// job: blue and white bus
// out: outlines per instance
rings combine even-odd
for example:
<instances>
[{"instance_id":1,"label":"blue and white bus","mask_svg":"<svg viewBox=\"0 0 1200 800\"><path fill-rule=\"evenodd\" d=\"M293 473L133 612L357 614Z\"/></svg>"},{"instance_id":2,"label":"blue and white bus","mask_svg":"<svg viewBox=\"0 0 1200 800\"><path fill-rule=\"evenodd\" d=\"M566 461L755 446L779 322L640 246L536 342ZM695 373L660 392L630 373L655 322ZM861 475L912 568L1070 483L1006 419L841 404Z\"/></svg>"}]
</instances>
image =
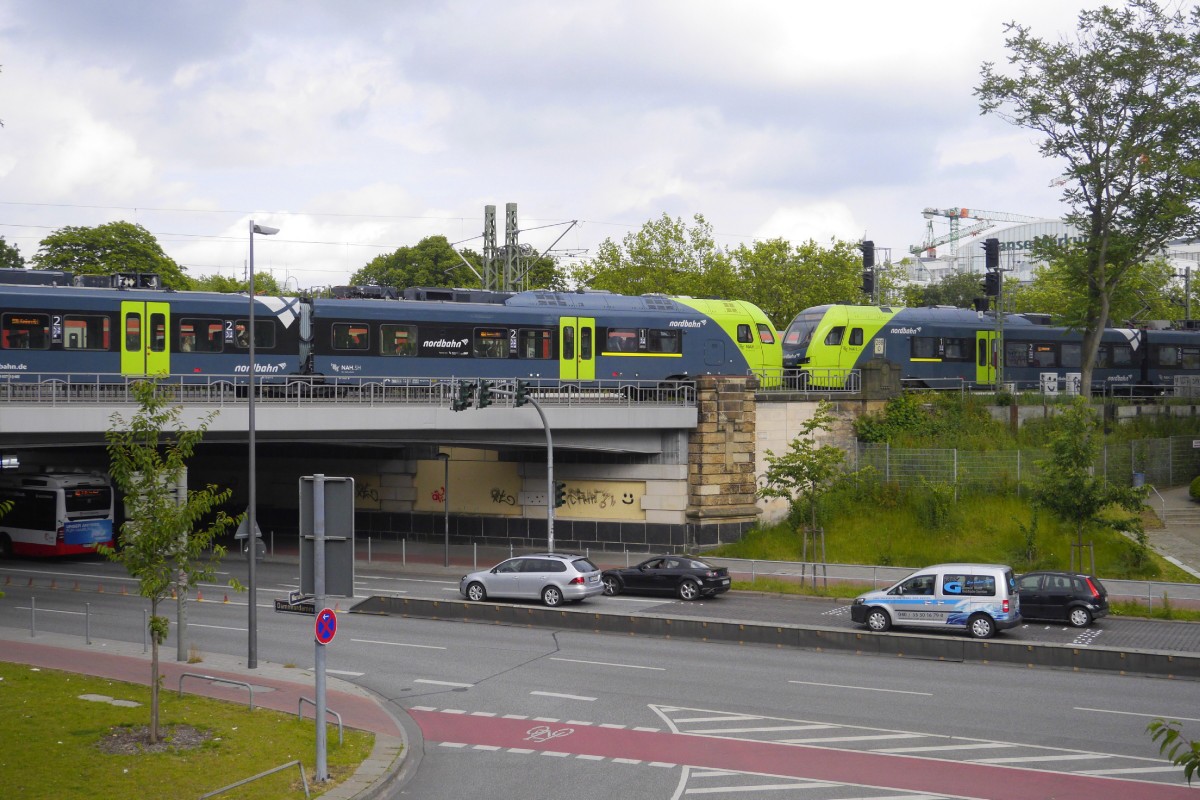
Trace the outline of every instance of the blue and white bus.
<instances>
[{"instance_id":1,"label":"blue and white bus","mask_svg":"<svg viewBox=\"0 0 1200 800\"><path fill-rule=\"evenodd\" d=\"M107 476L95 473L57 473L0 475L0 501L11 502L11 508L0 517L0 559L15 555L36 556L55 556L94 553L97 544L113 545L114 492Z\"/></svg>"}]
</instances>

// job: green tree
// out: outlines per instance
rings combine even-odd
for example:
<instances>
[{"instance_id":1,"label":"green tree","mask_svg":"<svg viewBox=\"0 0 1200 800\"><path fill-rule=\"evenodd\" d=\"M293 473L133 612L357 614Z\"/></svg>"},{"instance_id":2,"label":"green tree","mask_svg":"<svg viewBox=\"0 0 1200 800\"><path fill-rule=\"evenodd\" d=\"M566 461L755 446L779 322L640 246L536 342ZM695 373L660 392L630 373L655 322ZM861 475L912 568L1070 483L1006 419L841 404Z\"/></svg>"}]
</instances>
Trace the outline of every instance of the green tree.
<instances>
[{"instance_id":1,"label":"green tree","mask_svg":"<svg viewBox=\"0 0 1200 800\"><path fill-rule=\"evenodd\" d=\"M692 227L679 218L673 219L664 214L661 218L647 222L640 230L627 234L620 245L607 238L600 244L594 260L574 266L572 278L580 286L631 295L658 293L673 295L735 297L732 265L727 254L715 244L711 226L701 214L694 215Z\"/></svg>"},{"instance_id":2,"label":"green tree","mask_svg":"<svg viewBox=\"0 0 1200 800\"><path fill-rule=\"evenodd\" d=\"M817 504L822 494L829 490L836 479L843 475L845 454L842 449L830 444L816 445L817 432L828 432L836 421L829 401L821 401L810 418L801 425L799 434L790 443L788 452L777 457L770 449L766 451L767 468L763 487L759 491L760 496L787 499L794 519L798 517L801 501L809 507L811 531L817 529Z\"/></svg>"},{"instance_id":3,"label":"green tree","mask_svg":"<svg viewBox=\"0 0 1200 800\"><path fill-rule=\"evenodd\" d=\"M226 551L214 541L234 520L217 508L231 497L231 490L220 490L214 485L188 492L186 498L178 498L174 488L185 474L186 465L215 415L210 413L195 429L185 429L180 420L180 407L170 405L157 380L138 381L132 388L139 409L128 423L116 412L106 436L113 480L125 495L128 519L120 528L120 548L98 547L108 559L122 563L138 583L138 593L150 601L149 633L152 641L150 742L157 743L159 726L159 647L168 635L169 619L158 614L158 606L173 590L183 597L196 583L214 580L216 566ZM211 547L211 555L206 558L205 553Z\"/></svg>"},{"instance_id":4,"label":"green tree","mask_svg":"<svg viewBox=\"0 0 1200 800\"><path fill-rule=\"evenodd\" d=\"M1159 718L1148 724L1147 729L1153 740L1159 742L1160 753L1168 758L1175 764L1183 768L1185 777L1189 785L1200 766L1200 741L1191 741L1183 736L1180 722L1176 720L1169 721Z\"/></svg>"},{"instance_id":5,"label":"green tree","mask_svg":"<svg viewBox=\"0 0 1200 800\"><path fill-rule=\"evenodd\" d=\"M214 274L189 280L189 289L197 291L208 291L230 293L246 292L248 288L248 281L229 276ZM275 277L271 273L255 272L255 290L257 295L279 295L283 293Z\"/></svg>"},{"instance_id":6,"label":"green tree","mask_svg":"<svg viewBox=\"0 0 1200 800\"><path fill-rule=\"evenodd\" d=\"M1087 318L1086 299L1078 291L1079 274L1067 260L1059 259L1035 268L1033 281L1026 285L1006 284L1005 291L1012 301L1006 303L1006 309L1021 312L1054 313L1057 322L1079 329L1085 327ZM1175 320L1184 317L1182 291L1173 291L1173 270L1163 258L1150 260L1121 283L1112 296L1109 318L1114 324L1123 325L1140 320L1157 319Z\"/></svg>"},{"instance_id":7,"label":"green tree","mask_svg":"<svg viewBox=\"0 0 1200 800\"><path fill-rule=\"evenodd\" d=\"M1107 527L1119 531L1132 532L1139 538L1134 560L1140 563L1146 556L1144 532L1140 516L1147 490L1143 487L1123 487L1107 481L1103 474L1097 475L1094 469L1103 439L1098 416L1085 398L1075 397L1070 405L1056 417L1050 437L1048 458L1035 462L1039 469L1039 479L1032 489L1032 499L1036 507L1045 509L1073 528L1076 533L1075 545L1082 561L1083 536L1086 531L1098 527Z\"/></svg>"},{"instance_id":8,"label":"green tree","mask_svg":"<svg viewBox=\"0 0 1200 800\"><path fill-rule=\"evenodd\" d=\"M961 308L971 308L975 299L985 296L981 285L983 278L982 274L963 271L957 271L946 275L942 279L922 289L920 305L930 306L937 305L946 305Z\"/></svg>"},{"instance_id":9,"label":"green tree","mask_svg":"<svg viewBox=\"0 0 1200 800\"><path fill-rule=\"evenodd\" d=\"M367 285L390 286L400 289L411 287L477 287L481 285L479 279L464 262L464 257L477 271L481 270L479 257L470 251L464 251L462 258L443 235L423 238L417 245L400 247L391 253L378 256L353 274L350 279L350 285Z\"/></svg>"},{"instance_id":10,"label":"green tree","mask_svg":"<svg viewBox=\"0 0 1200 800\"><path fill-rule=\"evenodd\" d=\"M1013 22L1006 25L1006 44L1015 76L1001 74L991 62L982 65L982 81L975 91L983 114L991 113L1040 135L1041 154L1066 163L1063 200L1070 210L1065 219L1085 234L1082 243L1061 243L1045 240L1035 247L1035 256L1050 261L1061 260L1084 300L1082 389L1088 395L1100 337L1110 317L1114 293L1173 237L1195 235L1200 226L1200 80L1200 7L1167 15L1153 0L1131 0L1123 10L1106 6L1080 12L1075 38L1052 42L1033 36L1029 28Z\"/></svg>"},{"instance_id":11,"label":"green tree","mask_svg":"<svg viewBox=\"0 0 1200 800\"><path fill-rule=\"evenodd\" d=\"M836 302L861 302L862 255L855 243L833 240L827 248L810 239L796 247L781 238L740 245L729 253L733 266L733 273L727 297L750 301L761 308L779 329L786 328L798 313L809 307ZM880 286L885 289L892 284L884 280Z\"/></svg>"},{"instance_id":12,"label":"green tree","mask_svg":"<svg viewBox=\"0 0 1200 800\"><path fill-rule=\"evenodd\" d=\"M6 242L3 237L0 237L0 268L23 269L26 267L24 259L20 254L19 247L15 245L11 245Z\"/></svg>"},{"instance_id":13,"label":"green tree","mask_svg":"<svg viewBox=\"0 0 1200 800\"><path fill-rule=\"evenodd\" d=\"M121 272L157 273L165 287L183 290L189 288L188 279L178 264L165 254L155 237L142 226L122 221L117 221L94 227L63 227L41 240L38 253L32 258L35 269L64 270L79 274L109 275Z\"/></svg>"}]
</instances>

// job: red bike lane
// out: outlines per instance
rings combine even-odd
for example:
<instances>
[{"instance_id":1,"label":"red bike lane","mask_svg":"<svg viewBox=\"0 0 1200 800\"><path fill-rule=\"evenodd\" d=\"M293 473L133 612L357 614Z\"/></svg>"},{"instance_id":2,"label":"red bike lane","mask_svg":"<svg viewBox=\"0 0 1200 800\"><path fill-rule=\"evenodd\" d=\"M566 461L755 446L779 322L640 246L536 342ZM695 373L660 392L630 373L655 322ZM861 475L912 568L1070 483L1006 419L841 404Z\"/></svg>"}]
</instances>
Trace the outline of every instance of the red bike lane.
<instances>
[{"instance_id":1,"label":"red bike lane","mask_svg":"<svg viewBox=\"0 0 1200 800\"><path fill-rule=\"evenodd\" d=\"M1156 783L943 760L714 737L506 718L412 709L409 713L420 727L426 741L660 762L688 766L849 784L859 786L990 800L1200 800L1198 789Z\"/></svg>"}]
</instances>

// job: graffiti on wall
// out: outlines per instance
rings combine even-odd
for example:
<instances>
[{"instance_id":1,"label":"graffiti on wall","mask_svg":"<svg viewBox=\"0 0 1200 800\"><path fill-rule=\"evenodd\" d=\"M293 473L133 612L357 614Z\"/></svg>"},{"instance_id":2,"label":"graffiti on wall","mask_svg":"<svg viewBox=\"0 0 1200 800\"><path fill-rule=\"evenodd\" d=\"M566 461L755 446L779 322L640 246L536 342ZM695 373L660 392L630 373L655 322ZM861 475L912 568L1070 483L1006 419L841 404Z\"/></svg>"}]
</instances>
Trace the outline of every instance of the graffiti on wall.
<instances>
[{"instance_id":1,"label":"graffiti on wall","mask_svg":"<svg viewBox=\"0 0 1200 800\"><path fill-rule=\"evenodd\" d=\"M569 481L565 482L564 505L556 510L556 516L578 518L644 520L646 516L641 503L646 491L645 482L591 481L587 480Z\"/></svg>"}]
</instances>

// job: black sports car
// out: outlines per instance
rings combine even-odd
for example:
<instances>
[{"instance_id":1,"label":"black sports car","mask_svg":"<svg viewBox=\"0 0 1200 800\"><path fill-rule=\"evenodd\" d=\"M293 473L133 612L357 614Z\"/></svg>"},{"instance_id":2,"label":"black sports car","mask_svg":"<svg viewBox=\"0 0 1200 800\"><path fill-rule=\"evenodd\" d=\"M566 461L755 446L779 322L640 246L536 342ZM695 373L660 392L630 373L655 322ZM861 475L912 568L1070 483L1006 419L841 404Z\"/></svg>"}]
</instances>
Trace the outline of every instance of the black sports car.
<instances>
[{"instance_id":1,"label":"black sports car","mask_svg":"<svg viewBox=\"0 0 1200 800\"><path fill-rule=\"evenodd\" d=\"M730 579L726 568L713 566L696 557L667 555L653 557L629 568L605 570L602 575L605 595L613 596L623 592L644 594L675 595L684 600L693 600L702 596L712 596L730 590Z\"/></svg>"}]
</instances>

